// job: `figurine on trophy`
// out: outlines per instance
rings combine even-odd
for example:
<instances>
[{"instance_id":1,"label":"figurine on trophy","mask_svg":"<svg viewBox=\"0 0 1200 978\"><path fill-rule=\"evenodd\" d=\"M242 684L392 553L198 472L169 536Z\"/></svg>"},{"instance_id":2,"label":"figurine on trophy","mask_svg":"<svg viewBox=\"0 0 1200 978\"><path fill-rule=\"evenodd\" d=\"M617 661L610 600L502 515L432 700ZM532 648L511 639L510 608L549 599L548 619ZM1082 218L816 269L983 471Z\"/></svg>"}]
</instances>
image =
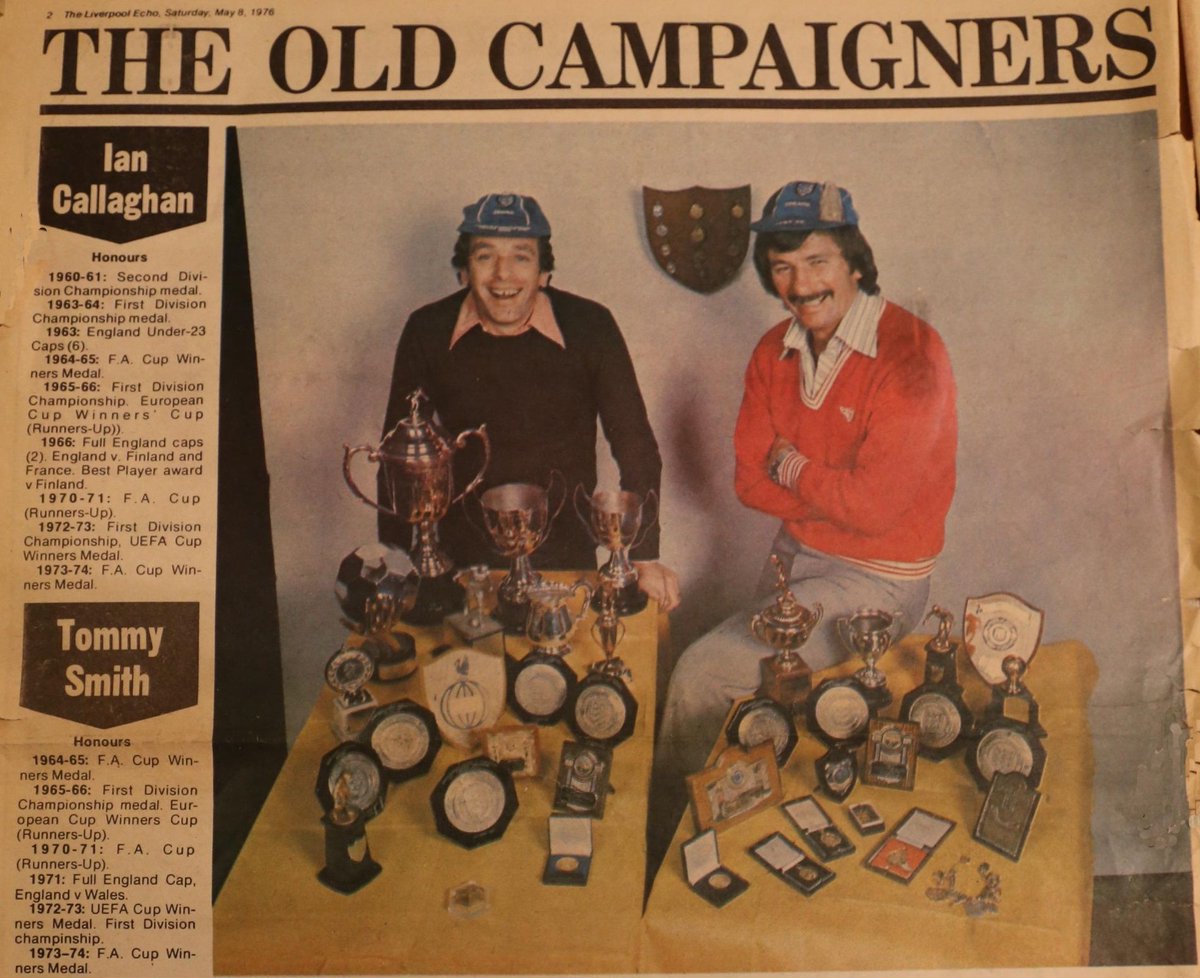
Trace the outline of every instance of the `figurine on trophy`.
<instances>
[{"instance_id":1,"label":"figurine on trophy","mask_svg":"<svg viewBox=\"0 0 1200 978\"><path fill-rule=\"evenodd\" d=\"M489 567L484 564L475 564L461 571L455 579L465 590L464 609L447 617L446 621L468 645L504 630L504 626L485 610L486 597L493 591Z\"/></svg>"},{"instance_id":2,"label":"figurine on trophy","mask_svg":"<svg viewBox=\"0 0 1200 978\"><path fill-rule=\"evenodd\" d=\"M337 778L332 791L332 804L324 813L321 820L325 830L325 863L318 875L319 881L339 893L352 894L379 875L381 867L371 856L369 844L365 840L365 814L350 802L349 773L343 773ZM356 859L351 853L362 842L363 855Z\"/></svg>"},{"instance_id":3,"label":"figurine on trophy","mask_svg":"<svg viewBox=\"0 0 1200 978\"><path fill-rule=\"evenodd\" d=\"M543 581L542 575L532 569L530 557L545 541L566 499L566 488L560 474L552 471L549 488L527 483L509 483L491 487L479 496L486 532L496 550L503 556L512 559L511 568L498 587L496 615L510 634L519 634L524 628L529 609L529 590ZM556 479L562 490L557 506L551 507L550 496Z\"/></svg>"},{"instance_id":4,"label":"figurine on trophy","mask_svg":"<svg viewBox=\"0 0 1200 978\"><path fill-rule=\"evenodd\" d=\"M611 556L598 572L600 581L610 583L616 596L617 615L624 617L638 613L646 607L649 598L638 589L638 574L629 557L630 550L636 547L657 518L657 495L652 489L644 498L633 492L625 491L595 490L589 498L585 496L582 486L577 486L573 500L577 515L588 528L593 540L597 545L610 551ZM653 499L655 512L650 518L644 518L644 508ZM593 600L593 610L599 610L599 590ZM587 512L580 504L587 499Z\"/></svg>"},{"instance_id":5,"label":"figurine on trophy","mask_svg":"<svg viewBox=\"0 0 1200 978\"><path fill-rule=\"evenodd\" d=\"M974 731L974 718L962 695L963 689L957 678L957 644L949 638L955 618L951 613L935 603L926 618L938 618L937 634L925 644L924 682L904 695L901 706L899 719L918 723L920 730L920 756L936 761L944 759L964 744Z\"/></svg>"},{"instance_id":6,"label":"figurine on trophy","mask_svg":"<svg viewBox=\"0 0 1200 978\"><path fill-rule=\"evenodd\" d=\"M374 678L385 682L408 678L416 669L415 641L411 635L395 628L396 623L416 600L418 580L411 561L404 551L383 543L374 543L359 547L341 561L335 584L335 593L343 615L343 623L362 639L360 646L374 661Z\"/></svg>"},{"instance_id":7,"label":"figurine on trophy","mask_svg":"<svg viewBox=\"0 0 1200 978\"><path fill-rule=\"evenodd\" d=\"M772 554L770 559L775 571L777 596L773 605L755 614L750 621L750 629L753 635L776 651L774 656L762 659L760 668L762 679L760 694L769 698L794 714L800 711L811 688L811 670L800 657L799 651L823 616L823 607L818 602L811 611L799 603L789 585L787 569L778 556Z\"/></svg>"},{"instance_id":8,"label":"figurine on trophy","mask_svg":"<svg viewBox=\"0 0 1200 978\"><path fill-rule=\"evenodd\" d=\"M893 702L885 674L877 668L877 662L888 650L900 634L903 617L899 611L888 612L877 609L861 609L849 615L835 619L838 634L846 648L864 660L867 665L855 673L855 678L861 685L870 704L876 709L881 709Z\"/></svg>"},{"instance_id":9,"label":"figurine on trophy","mask_svg":"<svg viewBox=\"0 0 1200 978\"><path fill-rule=\"evenodd\" d=\"M437 422L422 415L422 403L429 397L419 388L409 396L410 413L385 434L380 445L344 446L343 473L346 483L357 498L381 512L414 525L410 553L420 579L414 606L402 617L414 624L435 624L463 604L463 588L455 579L453 563L439 545L438 523L450 507L479 485L490 459L490 442L484 426L461 431L452 441ZM474 436L482 442L483 458L480 469L460 494L454 495L452 465L453 456ZM353 456L366 452L368 460L380 465L378 483L382 501L373 500L359 489L350 472Z\"/></svg>"},{"instance_id":10,"label":"figurine on trophy","mask_svg":"<svg viewBox=\"0 0 1200 978\"><path fill-rule=\"evenodd\" d=\"M605 658L591 665L590 671L616 676L626 681L632 680L631 672L620 658L615 656L615 649L625 635L625 626L617 612L617 593L613 580L601 577L597 589L598 603L597 616L592 625L591 630L592 637L602 651Z\"/></svg>"}]
</instances>

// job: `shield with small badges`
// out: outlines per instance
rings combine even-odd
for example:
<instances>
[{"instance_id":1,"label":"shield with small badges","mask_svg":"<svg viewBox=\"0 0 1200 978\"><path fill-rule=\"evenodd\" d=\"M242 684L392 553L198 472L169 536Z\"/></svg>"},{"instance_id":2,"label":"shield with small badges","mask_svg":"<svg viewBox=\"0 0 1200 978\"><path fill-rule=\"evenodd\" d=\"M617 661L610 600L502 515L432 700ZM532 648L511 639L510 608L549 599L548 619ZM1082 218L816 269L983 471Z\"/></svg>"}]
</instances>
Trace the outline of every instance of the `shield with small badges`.
<instances>
[{"instance_id":1,"label":"shield with small badges","mask_svg":"<svg viewBox=\"0 0 1200 978\"><path fill-rule=\"evenodd\" d=\"M704 294L712 293L731 282L744 260L749 246L750 200L750 185L736 188L716 189L697 187L674 191L665 191L643 186L644 217L649 246L658 265L673 279L691 290Z\"/></svg>"}]
</instances>

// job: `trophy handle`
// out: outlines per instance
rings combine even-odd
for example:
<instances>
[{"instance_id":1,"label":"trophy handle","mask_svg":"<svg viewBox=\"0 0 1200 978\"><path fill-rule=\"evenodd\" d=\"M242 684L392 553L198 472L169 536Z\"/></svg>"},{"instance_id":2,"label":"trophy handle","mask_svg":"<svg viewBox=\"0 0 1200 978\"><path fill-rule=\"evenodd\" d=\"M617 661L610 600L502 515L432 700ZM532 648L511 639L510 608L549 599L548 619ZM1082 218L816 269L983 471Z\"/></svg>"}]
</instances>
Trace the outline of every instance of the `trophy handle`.
<instances>
[{"instance_id":1,"label":"trophy handle","mask_svg":"<svg viewBox=\"0 0 1200 978\"><path fill-rule=\"evenodd\" d=\"M659 496L655 490L651 489L645 495L642 505L642 517L640 530L635 540L630 546L630 550L635 549L643 543L650 529L658 519L660 513ZM646 517L645 512L653 499L653 513L652 517Z\"/></svg>"},{"instance_id":2,"label":"trophy handle","mask_svg":"<svg viewBox=\"0 0 1200 978\"><path fill-rule=\"evenodd\" d=\"M753 635L760 641L766 641L763 631L764 630L765 620L760 611L752 616L750 623L750 628Z\"/></svg>"},{"instance_id":3,"label":"trophy handle","mask_svg":"<svg viewBox=\"0 0 1200 978\"><path fill-rule=\"evenodd\" d=\"M590 535L591 531L590 504L590 498L581 483L577 483L572 498L574 508L578 517L588 529ZM580 508L581 493L583 499L588 507L587 512Z\"/></svg>"},{"instance_id":4,"label":"trophy handle","mask_svg":"<svg viewBox=\"0 0 1200 978\"><path fill-rule=\"evenodd\" d=\"M814 630L821 620L823 616L823 606L819 601L812 606L811 612L813 616L809 629L809 634Z\"/></svg>"},{"instance_id":5,"label":"trophy handle","mask_svg":"<svg viewBox=\"0 0 1200 978\"><path fill-rule=\"evenodd\" d=\"M490 461L490 440L486 431L486 424L473 429L468 429L459 433L454 442L456 450L460 450L465 446L467 439L473 436L478 437L483 444L484 457L481 467L475 476L463 490L451 500L450 505L456 504L468 493L473 491L481 482Z\"/></svg>"},{"instance_id":6,"label":"trophy handle","mask_svg":"<svg viewBox=\"0 0 1200 978\"><path fill-rule=\"evenodd\" d=\"M573 594L581 589L584 591L583 599L575 619L581 619L586 612L592 597L593 591L592 584L582 579L578 579L571 587L571 593Z\"/></svg>"},{"instance_id":7,"label":"trophy handle","mask_svg":"<svg viewBox=\"0 0 1200 978\"><path fill-rule=\"evenodd\" d=\"M495 552L500 553L485 526L480 525L472 514L471 499L479 509L482 515L483 509L477 490L479 482L478 476L472 483L470 487L461 494L463 499L462 511L467 522L476 532L480 534L492 544L492 548Z\"/></svg>"},{"instance_id":8,"label":"trophy handle","mask_svg":"<svg viewBox=\"0 0 1200 978\"><path fill-rule=\"evenodd\" d=\"M354 481L350 471L352 458L357 454L364 452L368 454L369 461L378 462L377 448L367 445L361 445L352 448L348 445L344 445L343 474L346 483L354 495L363 502L381 512L399 519L406 519L401 514L380 504L363 493Z\"/></svg>"},{"instance_id":9,"label":"trophy handle","mask_svg":"<svg viewBox=\"0 0 1200 978\"><path fill-rule=\"evenodd\" d=\"M892 625L889 629L889 634L890 642L893 646L898 640L903 631L904 615L901 611L897 610L892 613L893 617Z\"/></svg>"},{"instance_id":10,"label":"trophy handle","mask_svg":"<svg viewBox=\"0 0 1200 978\"><path fill-rule=\"evenodd\" d=\"M835 619L835 627L839 637L847 651L852 654L856 654L856 649L849 630L849 617L842 616Z\"/></svg>"},{"instance_id":11,"label":"trophy handle","mask_svg":"<svg viewBox=\"0 0 1200 978\"><path fill-rule=\"evenodd\" d=\"M546 490L548 504L551 511L547 522L546 535L549 536L549 528L557 518L565 504L568 494L565 477L558 469L552 469L548 481ZM554 486L557 481L561 487L561 496L556 507L552 503Z\"/></svg>"}]
</instances>

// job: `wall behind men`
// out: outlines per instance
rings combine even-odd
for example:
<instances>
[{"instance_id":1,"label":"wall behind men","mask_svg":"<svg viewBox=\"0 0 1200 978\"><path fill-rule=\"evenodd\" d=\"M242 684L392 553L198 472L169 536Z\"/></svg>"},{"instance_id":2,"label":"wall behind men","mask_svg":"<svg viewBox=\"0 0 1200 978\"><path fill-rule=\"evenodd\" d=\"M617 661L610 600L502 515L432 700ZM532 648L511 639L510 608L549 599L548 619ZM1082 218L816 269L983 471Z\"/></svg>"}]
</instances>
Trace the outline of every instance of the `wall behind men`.
<instances>
[{"instance_id":1,"label":"wall behind men","mask_svg":"<svg viewBox=\"0 0 1200 978\"><path fill-rule=\"evenodd\" d=\"M340 476L342 444L378 444L396 340L409 311L456 288L449 257L462 206L489 191L511 190L535 195L551 220L557 265L553 284L606 303L620 323L635 363L664 459L663 560L680 572L685 598L671 625L677 649L747 601L775 528L774 520L741 507L733 495L731 438L747 359L760 333L785 315L746 262L735 282L710 297L689 292L654 264L642 224L641 188L752 186L754 214L776 187L791 179L833 180L850 189L878 263L883 294L932 322L949 348L959 389L959 483L931 596L960 615L966 596L1009 589L1046 611L1045 641L1079 638L1095 652L1102 673L1088 712L1096 746L1095 857L1098 874L1186 869L1181 658L1154 117L1143 113L1079 120L867 125L525 123L514 117L434 125L245 129L241 141L291 736L300 728L322 682L322 665L343 638L331 585L341 556L375 536L374 512L352 498ZM601 481L616 484L611 463Z\"/></svg>"}]
</instances>

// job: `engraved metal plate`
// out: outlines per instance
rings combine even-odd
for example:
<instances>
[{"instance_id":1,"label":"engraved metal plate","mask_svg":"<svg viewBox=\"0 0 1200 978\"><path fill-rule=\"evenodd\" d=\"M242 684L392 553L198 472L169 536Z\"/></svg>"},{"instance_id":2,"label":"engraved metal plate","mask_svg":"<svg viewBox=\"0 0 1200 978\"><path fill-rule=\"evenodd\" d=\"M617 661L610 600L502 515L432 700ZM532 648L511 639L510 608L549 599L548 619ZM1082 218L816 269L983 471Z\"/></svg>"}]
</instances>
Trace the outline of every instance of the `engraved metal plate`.
<instances>
[{"instance_id":1,"label":"engraved metal plate","mask_svg":"<svg viewBox=\"0 0 1200 978\"><path fill-rule=\"evenodd\" d=\"M874 714L874 709L861 685L853 678L823 681L811 695L806 704L807 725L826 745L859 742L865 737L868 723Z\"/></svg>"},{"instance_id":2,"label":"engraved metal plate","mask_svg":"<svg viewBox=\"0 0 1200 978\"><path fill-rule=\"evenodd\" d=\"M1019 860L1029 833L1040 799L1040 793L1029 785L1027 779L1017 772L998 773L993 779L982 807L973 834L974 838L1014 861Z\"/></svg>"},{"instance_id":3,"label":"engraved metal plate","mask_svg":"<svg viewBox=\"0 0 1200 978\"><path fill-rule=\"evenodd\" d=\"M577 681L575 674L559 656L533 651L518 663L509 662L509 705L520 718L528 722L542 724L554 724L561 718Z\"/></svg>"},{"instance_id":4,"label":"engraved metal plate","mask_svg":"<svg viewBox=\"0 0 1200 978\"><path fill-rule=\"evenodd\" d=\"M771 699L760 697L743 702L737 706L726 730L727 740L744 748L749 748L768 741L773 745L778 766L782 767L790 757L798 741L797 735L790 716L786 710Z\"/></svg>"},{"instance_id":5,"label":"engraved metal plate","mask_svg":"<svg viewBox=\"0 0 1200 978\"><path fill-rule=\"evenodd\" d=\"M627 739L633 732L637 714L637 703L621 678L600 673L591 673L577 687L567 710L568 722L575 733L586 740L613 746Z\"/></svg>"},{"instance_id":6,"label":"engraved metal plate","mask_svg":"<svg viewBox=\"0 0 1200 978\"><path fill-rule=\"evenodd\" d=\"M382 810L386 795L386 786L380 761L372 749L355 742L344 742L322 757L315 791L323 809L328 812L334 808L340 782L346 791L345 805L358 811L366 818L372 818Z\"/></svg>"},{"instance_id":7,"label":"engraved metal plate","mask_svg":"<svg viewBox=\"0 0 1200 978\"><path fill-rule=\"evenodd\" d=\"M503 766L485 757L475 757L451 766L446 771L431 795L431 803L438 832L465 847L472 848L502 837L516 810L518 803L511 775Z\"/></svg>"},{"instance_id":8,"label":"engraved metal plate","mask_svg":"<svg viewBox=\"0 0 1200 978\"><path fill-rule=\"evenodd\" d=\"M376 711L360 738L374 749L392 781L402 781L428 772L442 743L432 712L410 700L402 700L383 707Z\"/></svg>"}]
</instances>

